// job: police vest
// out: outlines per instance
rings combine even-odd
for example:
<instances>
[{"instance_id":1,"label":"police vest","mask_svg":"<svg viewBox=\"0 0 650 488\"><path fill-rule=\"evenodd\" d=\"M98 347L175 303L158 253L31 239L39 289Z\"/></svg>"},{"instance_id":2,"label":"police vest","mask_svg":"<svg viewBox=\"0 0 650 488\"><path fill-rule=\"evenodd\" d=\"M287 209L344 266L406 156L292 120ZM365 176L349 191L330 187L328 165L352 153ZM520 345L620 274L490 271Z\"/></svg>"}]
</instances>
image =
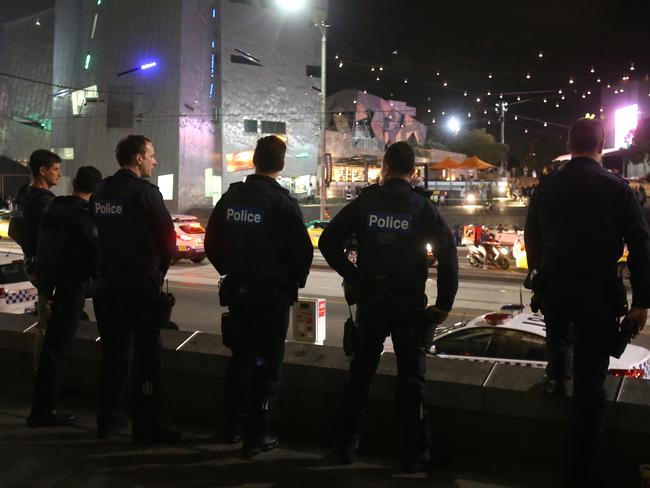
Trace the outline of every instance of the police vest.
<instances>
[{"instance_id":1,"label":"police vest","mask_svg":"<svg viewBox=\"0 0 650 488\"><path fill-rule=\"evenodd\" d=\"M224 245L224 256L228 274L265 279L280 277L285 271L281 261L280 250L284 237L282 231L282 224L279 218L281 212L278 208L283 198L287 198L283 189L263 181L249 181L231 185L223 198L223 208L222 223L225 234Z\"/></svg>"},{"instance_id":2,"label":"police vest","mask_svg":"<svg viewBox=\"0 0 650 488\"><path fill-rule=\"evenodd\" d=\"M409 187L398 185L384 185L362 193L358 198L359 209L358 234L359 248L357 265L362 276L383 275L399 276L407 282L410 278L420 280L426 271L426 241L423 235L420 221L426 200Z\"/></svg>"}]
</instances>

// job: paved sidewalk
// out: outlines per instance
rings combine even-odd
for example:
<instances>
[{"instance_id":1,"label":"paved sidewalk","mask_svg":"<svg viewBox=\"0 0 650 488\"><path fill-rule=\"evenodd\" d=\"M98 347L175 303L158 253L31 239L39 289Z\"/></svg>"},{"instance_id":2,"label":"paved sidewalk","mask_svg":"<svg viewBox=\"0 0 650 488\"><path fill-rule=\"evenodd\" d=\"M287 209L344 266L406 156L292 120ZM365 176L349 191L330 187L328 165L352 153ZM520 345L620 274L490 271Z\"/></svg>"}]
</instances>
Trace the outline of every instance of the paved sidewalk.
<instances>
[{"instance_id":1,"label":"paved sidewalk","mask_svg":"<svg viewBox=\"0 0 650 488\"><path fill-rule=\"evenodd\" d=\"M350 487L355 486L390 487L490 487L559 486L560 472L541 467L502 463L497 467L476 459L456 460L462 467L450 465L434 469L428 474L402 475L397 461L360 456L359 461L349 466L338 466L331 463L326 451L296 446L285 446L252 460L242 459L238 447L213 440L209 432L186 432L183 442L172 447L139 448L131 445L126 435L110 441L95 439L94 419L89 400L67 396L63 403L74 406L80 415L78 426L74 428L48 428L32 429L25 427L25 419L28 412L30 389L28 385L0 383L0 488L29 487L86 487L97 488L156 487L313 487Z\"/></svg>"}]
</instances>

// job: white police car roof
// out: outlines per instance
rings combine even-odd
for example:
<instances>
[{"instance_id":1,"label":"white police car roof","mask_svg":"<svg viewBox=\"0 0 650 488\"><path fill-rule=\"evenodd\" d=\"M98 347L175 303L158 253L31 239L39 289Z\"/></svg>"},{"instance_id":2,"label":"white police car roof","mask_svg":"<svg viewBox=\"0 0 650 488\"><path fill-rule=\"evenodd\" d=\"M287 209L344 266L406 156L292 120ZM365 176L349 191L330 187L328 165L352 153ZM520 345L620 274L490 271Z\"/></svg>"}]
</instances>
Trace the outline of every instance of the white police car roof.
<instances>
[{"instance_id":1,"label":"white police car roof","mask_svg":"<svg viewBox=\"0 0 650 488\"><path fill-rule=\"evenodd\" d=\"M464 325L452 326L441 330L439 335L436 335L436 340L454 331L461 329L484 327L502 328L516 330L535 334L546 338L546 329L543 315L540 313L535 313L528 307L524 307L522 311L516 310L504 310L493 312L496 313L505 312L513 314L502 322L495 325L485 320L485 316L490 314L483 314L469 321ZM650 350L629 343L623 355L618 359L611 357L609 368L611 370L624 370L642 367L650 374Z\"/></svg>"},{"instance_id":2,"label":"white police car roof","mask_svg":"<svg viewBox=\"0 0 650 488\"><path fill-rule=\"evenodd\" d=\"M172 220L176 222L179 221L190 221L197 220L199 219L195 216L183 214L171 214Z\"/></svg>"}]
</instances>

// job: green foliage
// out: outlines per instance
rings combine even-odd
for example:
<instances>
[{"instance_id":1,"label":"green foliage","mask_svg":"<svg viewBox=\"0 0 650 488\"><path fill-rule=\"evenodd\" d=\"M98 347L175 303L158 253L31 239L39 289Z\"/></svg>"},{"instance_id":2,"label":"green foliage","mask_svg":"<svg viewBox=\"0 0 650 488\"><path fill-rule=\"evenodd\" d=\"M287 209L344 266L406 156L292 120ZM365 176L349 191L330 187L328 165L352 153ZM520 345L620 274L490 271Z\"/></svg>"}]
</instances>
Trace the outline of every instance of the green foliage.
<instances>
[{"instance_id":1,"label":"green foliage","mask_svg":"<svg viewBox=\"0 0 650 488\"><path fill-rule=\"evenodd\" d=\"M498 165L507 158L509 147L496 141L495 137L484 129L461 130L458 134L454 135L443 128L437 127L430 130L427 140L427 147L449 150L449 151L463 153L468 156L475 156L487 162Z\"/></svg>"}]
</instances>

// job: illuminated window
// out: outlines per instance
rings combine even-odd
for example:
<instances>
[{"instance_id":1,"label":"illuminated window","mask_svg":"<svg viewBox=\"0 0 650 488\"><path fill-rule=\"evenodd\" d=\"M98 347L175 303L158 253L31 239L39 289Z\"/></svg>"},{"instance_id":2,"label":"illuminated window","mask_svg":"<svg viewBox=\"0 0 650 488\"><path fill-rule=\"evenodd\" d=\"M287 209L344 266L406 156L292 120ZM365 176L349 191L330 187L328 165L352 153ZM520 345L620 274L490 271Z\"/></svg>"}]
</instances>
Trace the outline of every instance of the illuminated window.
<instances>
[{"instance_id":1,"label":"illuminated window","mask_svg":"<svg viewBox=\"0 0 650 488\"><path fill-rule=\"evenodd\" d=\"M74 148L72 147L60 147L58 148L51 148L51 151L55 153L60 156L62 160L74 160Z\"/></svg>"},{"instance_id":2,"label":"illuminated window","mask_svg":"<svg viewBox=\"0 0 650 488\"><path fill-rule=\"evenodd\" d=\"M174 190L174 174L167 174L165 175L159 175L157 181L157 185L163 197L163 200L173 200Z\"/></svg>"}]
</instances>

